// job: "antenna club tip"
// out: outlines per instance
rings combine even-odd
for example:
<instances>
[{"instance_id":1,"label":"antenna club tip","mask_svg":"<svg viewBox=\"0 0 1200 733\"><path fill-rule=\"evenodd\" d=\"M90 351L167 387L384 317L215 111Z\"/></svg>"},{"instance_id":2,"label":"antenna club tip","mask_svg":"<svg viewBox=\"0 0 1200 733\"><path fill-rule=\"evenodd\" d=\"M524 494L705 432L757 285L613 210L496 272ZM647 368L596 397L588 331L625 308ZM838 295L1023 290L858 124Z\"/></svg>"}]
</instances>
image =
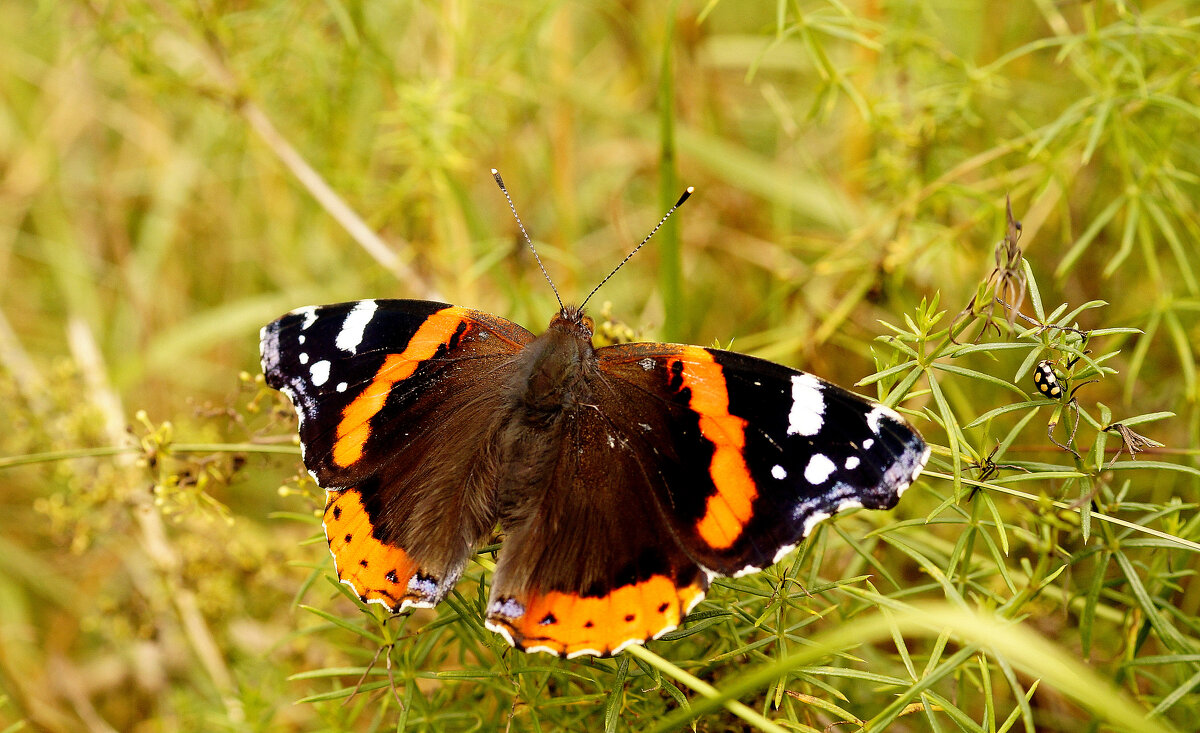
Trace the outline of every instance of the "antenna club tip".
<instances>
[{"instance_id":1,"label":"antenna club tip","mask_svg":"<svg viewBox=\"0 0 1200 733\"><path fill-rule=\"evenodd\" d=\"M681 196L676 203L672 208L676 208L683 204L690 197L694 191L694 187L689 186Z\"/></svg>"},{"instance_id":2,"label":"antenna club tip","mask_svg":"<svg viewBox=\"0 0 1200 733\"><path fill-rule=\"evenodd\" d=\"M499 171L495 168L491 168L490 171L493 176L494 176L498 175Z\"/></svg>"},{"instance_id":3,"label":"antenna club tip","mask_svg":"<svg viewBox=\"0 0 1200 733\"><path fill-rule=\"evenodd\" d=\"M689 195L693 193L695 189L694 186L689 186L686 190L685 192Z\"/></svg>"}]
</instances>

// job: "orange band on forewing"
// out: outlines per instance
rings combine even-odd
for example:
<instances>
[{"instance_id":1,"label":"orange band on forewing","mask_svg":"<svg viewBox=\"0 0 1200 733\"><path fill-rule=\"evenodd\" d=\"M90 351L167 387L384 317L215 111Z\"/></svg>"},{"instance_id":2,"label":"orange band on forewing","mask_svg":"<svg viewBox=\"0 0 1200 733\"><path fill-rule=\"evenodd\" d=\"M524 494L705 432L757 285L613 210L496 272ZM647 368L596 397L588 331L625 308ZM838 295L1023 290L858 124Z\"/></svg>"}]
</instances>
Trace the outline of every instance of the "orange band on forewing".
<instances>
[{"instance_id":1,"label":"orange band on forewing","mask_svg":"<svg viewBox=\"0 0 1200 733\"><path fill-rule=\"evenodd\" d=\"M432 357L440 347L449 342L463 321L464 308L449 307L431 315L412 336L402 353L388 355L371 382L343 411L337 430L337 439L333 448L333 462L340 467L348 467L362 457L365 443L371 433L370 420L382 409L393 386L413 374L421 362Z\"/></svg>"},{"instance_id":2,"label":"orange band on forewing","mask_svg":"<svg viewBox=\"0 0 1200 733\"><path fill-rule=\"evenodd\" d=\"M733 545L752 516L752 502L757 496L757 490L744 459L746 421L729 413L729 395L722 369L705 350L694 348L687 351L694 361L686 362L682 374L683 386L691 390L690 408L701 415L699 425L702 435L712 443L715 450L708 468L717 492L707 498L704 515L696 526L701 538L713 549L724 549Z\"/></svg>"},{"instance_id":3,"label":"orange band on forewing","mask_svg":"<svg viewBox=\"0 0 1200 733\"><path fill-rule=\"evenodd\" d=\"M684 615L705 593L701 586L693 584L679 589L668 576L656 575L642 582L621 587L602 597L584 597L570 593L554 592L516 600L524 603L526 613L515 619L491 617L514 632L514 641L529 651L544 647L558 654L610 654L629 642L650 639L678 626Z\"/></svg>"},{"instance_id":4,"label":"orange band on forewing","mask_svg":"<svg viewBox=\"0 0 1200 733\"><path fill-rule=\"evenodd\" d=\"M361 501L361 494L354 488L337 493L330 493L324 517L325 531L340 580L351 585L363 601L376 601L384 603L389 609L397 610L405 600L420 602L420 597L408 591L409 580L419 571L418 565L400 548L382 543L374 537L370 519Z\"/></svg>"}]
</instances>

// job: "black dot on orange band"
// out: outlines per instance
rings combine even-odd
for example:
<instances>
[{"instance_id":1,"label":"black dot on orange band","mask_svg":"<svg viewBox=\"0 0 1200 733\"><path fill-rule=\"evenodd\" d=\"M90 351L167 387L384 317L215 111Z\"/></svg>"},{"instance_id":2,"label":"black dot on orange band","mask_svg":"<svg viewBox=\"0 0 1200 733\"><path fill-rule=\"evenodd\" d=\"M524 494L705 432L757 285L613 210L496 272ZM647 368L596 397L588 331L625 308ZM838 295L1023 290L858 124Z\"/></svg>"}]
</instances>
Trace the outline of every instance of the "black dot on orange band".
<instances>
[{"instance_id":1,"label":"black dot on orange band","mask_svg":"<svg viewBox=\"0 0 1200 733\"><path fill-rule=\"evenodd\" d=\"M385 576L386 580L392 583L398 583L397 575L395 569L391 569Z\"/></svg>"},{"instance_id":2,"label":"black dot on orange band","mask_svg":"<svg viewBox=\"0 0 1200 733\"><path fill-rule=\"evenodd\" d=\"M633 614L628 614L624 617L626 622L631 622L635 619L635 615Z\"/></svg>"},{"instance_id":3,"label":"black dot on orange band","mask_svg":"<svg viewBox=\"0 0 1200 733\"><path fill-rule=\"evenodd\" d=\"M540 625L551 625L557 623L557 620L553 613L547 613L539 622Z\"/></svg>"},{"instance_id":4,"label":"black dot on orange band","mask_svg":"<svg viewBox=\"0 0 1200 733\"><path fill-rule=\"evenodd\" d=\"M675 392L679 392L683 387L683 380L682 376L684 369L683 361L677 360L670 364L671 377L669 383L669 388Z\"/></svg>"},{"instance_id":5,"label":"black dot on orange band","mask_svg":"<svg viewBox=\"0 0 1200 733\"><path fill-rule=\"evenodd\" d=\"M658 613L665 613L669 607L669 602L663 602L658 608Z\"/></svg>"},{"instance_id":6,"label":"black dot on orange band","mask_svg":"<svg viewBox=\"0 0 1200 733\"><path fill-rule=\"evenodd\" d=\"M347 534L345 535L344 540L347 544L351 542L353 537L352 534Z\"/></svg>"},{"instance_id":7,"label":"black dot on orange band","mask_svg":"<svg viewBox=\"0 0 1200 733\"><path fill-rule=\"evenodd\" d=\"M593 621L589 620L584 624L584 628L590 628L594 627L594 625Z\"/></svg>"},{"instance_id":8,"label":"black dot on orange band","mask_svg":"<svg viewBox=\"0 0 1200 733\"><path fill-rule=\"evenodd\" d=\"M368 567L368 563L366 559L361 559L360 558L359 563L361 567L366 568Z\"/></svg>"},{"instance_id":9,"label":"black dot on orange band","mask_svg":"<svg viewBox=\"0 0 1200 733\"><path fill-rule=\"evenodd\" d=\"M341 507L336 505L333 509L333 517L335 521L340 519L341 513Z\"/></svg>"}]
</instances>

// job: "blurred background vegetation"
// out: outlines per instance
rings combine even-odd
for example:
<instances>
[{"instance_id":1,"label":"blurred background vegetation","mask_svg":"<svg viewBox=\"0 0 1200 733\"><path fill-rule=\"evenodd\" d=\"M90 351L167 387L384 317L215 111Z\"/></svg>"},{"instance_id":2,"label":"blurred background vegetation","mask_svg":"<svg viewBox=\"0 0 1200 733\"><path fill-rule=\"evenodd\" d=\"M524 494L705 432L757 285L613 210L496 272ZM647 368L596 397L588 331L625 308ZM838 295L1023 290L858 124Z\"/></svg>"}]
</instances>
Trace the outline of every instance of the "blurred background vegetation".
<instances>
[{"instance_id":1,"label":"blurred background vegetation","mask_svg":"<svg viewBox=\"0 0 1200 733\"><path fill-rule=\"evenodd\" d=\"M1194 729L1200 706L1197 482L1200 192L1200 11L1190 2L656 2L64 1L0 3L0 646L0 730L672 730L1023 730ZM338 593L316 515L322 494L300 472L291 411L257 381L257 329L293 306L370 297L434 297L500 314L537 330L554 311L553 296L520 241L489 168L499 167L563 297L578 301L647 231L687 184L698 191L670 225L600 293L592 309L647 338L725 345L819 373L862 390L889 389L936 448L928 474L893 513L855 513L824 524L802 551L762 575L717 583L688 626L633 657L569 661L516 654L480 626L487 558L441 608L389 623ZM961 352L944 332L999 263L1033 287L1016 322L965 312ZM1077 457L1047 439L1047 423L1058 414L1057 441L1067 443L1072 412L1037 396L1029 373L1044 357L1081 388ZM1026 260L998 261L1010 194ZM716 689L747 707L704 702Z\"/></svg>"}]
</instances>

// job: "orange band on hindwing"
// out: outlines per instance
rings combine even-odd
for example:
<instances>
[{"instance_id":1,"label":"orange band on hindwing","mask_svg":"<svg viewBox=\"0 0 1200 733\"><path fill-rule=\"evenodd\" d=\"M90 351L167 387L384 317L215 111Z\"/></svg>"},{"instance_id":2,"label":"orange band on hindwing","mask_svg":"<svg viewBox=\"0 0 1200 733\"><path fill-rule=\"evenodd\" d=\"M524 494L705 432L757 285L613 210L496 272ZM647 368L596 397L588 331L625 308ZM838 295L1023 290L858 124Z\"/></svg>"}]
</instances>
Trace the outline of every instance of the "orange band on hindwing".
<instances>
[{"instance_id":1,"label":"orange band on hindwing","mask_svg":"<svg viewBox=\"0 0 1200 733\"><path fill-rule=\"evenodd\" d=\"M509 637L511 643L527 651L546 651L570 657L585 654L607 655L618 652L630 643L638 643L661 635L677 627L687 613L704 595L705 589L699 582L680 588L666 575L655 575L642 582L621 587L604 596L586 597L570 593L554 592L501 602L488 613L488 627ZM514 616L506 615L511 603L516 603L524 612Z\"/></svg>"},{"instance_id":2,"label":"orange band on hindwing","mask_svg":"<svg viewBox=\"0 0 1200 733\"><path fill-rule=\"evenodd\" d=\"M685 352L691 360L680 362L683 387L691 390L690 408L700 415L699 424L701 432L715 449L708 469L717 492L707 498L704 515L695 527L706 544L717 550L731 548L754 513L752 503L759 493L744 459L746 420L729 413L729 394L722 368L705 349L689 348Z\"/></svg>"},{"instance_id":3,"label":"orange band on hindwing","mask_svg":"<svg viewBox=\"0 0 1200 733\"><path fill-rule=\"evenodd\" d=\"M350 585L364 602L379 602L396 612L406 605L426 606L431 605L423 593L410 591L410 580L420 572L419 566L399 547L382 543L373 536L373 526L357 489L348 489L341 492L329 492L324 518L325 532L340 580Z\"/></svg>"},{"instance_id":4,"label":"orange band on hindwing","mask_svg":"<svg viewBox=\"0 0 1200 733\"><path fill-rule=\"evenodd\" d=\"M332 453L333 461L337 466L345 468L355 463L362 457L365 443L371 432L370 420L382 410L393 386L413 375L421 362L433 357L440 347L448 344L464 320L465 308L450 307L430 315L409 340L402 352L388 355L370 383L342 412Z\"/></svg>"}]
</instances>

